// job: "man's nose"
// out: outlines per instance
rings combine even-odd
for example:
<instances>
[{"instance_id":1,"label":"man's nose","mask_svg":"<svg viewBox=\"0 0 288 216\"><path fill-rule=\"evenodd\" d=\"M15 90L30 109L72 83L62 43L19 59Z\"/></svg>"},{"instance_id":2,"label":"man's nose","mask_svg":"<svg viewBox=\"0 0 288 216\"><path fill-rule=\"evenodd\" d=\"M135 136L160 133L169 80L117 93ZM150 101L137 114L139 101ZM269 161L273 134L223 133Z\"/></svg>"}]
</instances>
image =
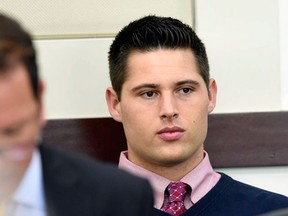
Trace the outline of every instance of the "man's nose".
<instances>
[{"instance_id":1,"label":"man's nose","mask_svg":"<svg viewBox=\"0 0 288 216\"><path fill-rule=\"evenodd\" d=\"M175 95L171 94L165 94L167 95L162 95L160 101L159 105L160 107L160 118L163 120L170 120L170 121L174 119L178 118L179 115L177 103L177 99L176 99Z\"/></svg>"}]
</instances>

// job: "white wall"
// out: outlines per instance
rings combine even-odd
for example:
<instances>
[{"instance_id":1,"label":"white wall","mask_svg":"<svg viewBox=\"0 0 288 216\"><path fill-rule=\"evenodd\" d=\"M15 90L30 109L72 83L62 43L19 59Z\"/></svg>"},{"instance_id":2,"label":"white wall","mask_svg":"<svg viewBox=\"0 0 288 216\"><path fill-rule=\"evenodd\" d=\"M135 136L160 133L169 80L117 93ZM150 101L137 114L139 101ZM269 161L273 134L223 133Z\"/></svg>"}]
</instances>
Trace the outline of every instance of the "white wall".
<instances>
[{"instance_id":1,"label":"white wall","mask_svg":"<svg viewBox=\"0 0 288 216\"><path fill-rule=\"evenodd\" d=\"M113 35L121 29L123 24L147 14L153 14L175 16L181 20L191 24L193 19L191 12L191 0L156 0L108 0L48 0L24 0L0 0L0 11L3 10L7 13L19 19L24 21L25 26L38 38L49 38L86 37L109 35Z\"/></svg>"},{"instance_id":2,"label":"white wall","mask_svg":"<svg viewBox=\"0 0 288 216\"><path fill-rule=\"evenodd\" d=\"M288 12L287 14L288 8L288 1L286 0L279 0L279 16L280 36L280 62L281 82L281 91L282 105L282 109L287 110L288 110L288 39L287 41L288 35L288 21L287 23L288 17Z\"/></svg>"},{"instance_id":3,"label":"white wall","mask_svg":"<svg viewBox=\"0 0 288 216\"><path fill-rule=\"evenodd\" d=\"M198 16L197 21L197 32L206 44L211 67L211 74L218 82L219 91L218 94L218 102L215 112L240 112L263 111L279 111L281 108L281 85L279 41L279 14L278 1L272 0L219 0L215 1L207 0L199 0L197 3Z\"/></svg>"},{"instance_id":4,"label":"white wall","mask_svg":"<svg viewBox=\"0 0 288 216\"><path fill-rule=\"evenodd\" d=\"M197 19L197 30L206 45L211 67L211 75L218 81L218 103L215 112L252 112L271 111L288 110L288 63L287 59L288 55L288 45L287 41L288 35L288 1L284 0L279 2L274 0L219 0L215 1L205 0L198 0L197 5L198 16ZM262 188L284 194L288 196L288 188L287 184L288 176L288 166L282 167L240 168L216 169L230 175L236 179Z\"/></svg>"},{"instance_id":5,"label":"white wall","mask_svg":"<svg viewBox=\"0 0 288 216\"><path fill-rule=\"evenodd\" d=\"M287 17L285 17L285 0L279 8L278 1L272 0L220 0L214 1L202 0L197 2L197 32L206 45L211 68L211 75L218 82L218 101L214 113L271 111L288 110L288 83L287 44ZM39 49L43 76L47 82L47 94L46 101L48 118L73 118L102 117L109 116L104 97L105 87L109 85L107 53L113 38L90 38L86 39L70 39L36 40L36 44Z\"/></svg>"},{"instance_id":6,"label":"white wall","mask_svg":"<svg viewBox=\"0 0 288 216\"><path fill-rule=\"evenodd\" d=\"M58 39L54 40L36 40L35 42L38 52L38 60L41 67L42 76L46 83L46 95L45 100L46 114L49 119L104 117L109 116L105 100L105 89L110 86L107 55L112 39L67 39L69 40Z\"/></svg>"},{"instance_id":7,"label":"white wall","mask_svg":"<svg viewBox=\"0 0 288 216\"><path fill-rule=\"evenodd\" d=\"M219 92L217 108L214 113L271 111L288 110L288 97L287 88L288 76L287 55L288 51L287 42L287 32L288 8L286 0L219 0L215 1L207 0L197 0L197 31L206 45L211 67L211 75L217 80ZM45 103L47 116L49 119L74 118L109 117L104 96L105 88L109 86L107 53L113 38L88 38L86 39L69 39L35 40L39 55L39 61L43 77L47 84ZM239 168L229 169L218 169L241 181L273 191L288 195L287 181L288 177L288 166L284 167ZM110 17L112 24L115 17ZM140 10L141 6L133 9Z\"/></svg>"}]
</instances>

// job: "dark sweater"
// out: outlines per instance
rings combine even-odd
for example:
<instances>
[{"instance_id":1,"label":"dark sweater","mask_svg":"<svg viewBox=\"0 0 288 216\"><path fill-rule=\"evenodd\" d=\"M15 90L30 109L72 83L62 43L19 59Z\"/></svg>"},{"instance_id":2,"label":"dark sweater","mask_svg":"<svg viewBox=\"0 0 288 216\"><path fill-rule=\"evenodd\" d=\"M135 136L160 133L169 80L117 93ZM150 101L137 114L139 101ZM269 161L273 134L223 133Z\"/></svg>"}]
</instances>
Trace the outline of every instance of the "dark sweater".
<instances>
[{"instance_id":1,"label":"dark sweater","mask_svg":"<svg viewBox=\"0 0 288 216\"><path fill-rule=\"evenodd\" d=\"M288 197L251 186L237 181L226 175L221 172L221 177L218 183L200 200L194 205L181 215L184 216L198 216L202 215L209 216L250 216L257 215L274 210L286 207L288 207ZM166 213L157 209L154 209L154 216L167 216L170 215Z\"/></svg>"}]
</instances>

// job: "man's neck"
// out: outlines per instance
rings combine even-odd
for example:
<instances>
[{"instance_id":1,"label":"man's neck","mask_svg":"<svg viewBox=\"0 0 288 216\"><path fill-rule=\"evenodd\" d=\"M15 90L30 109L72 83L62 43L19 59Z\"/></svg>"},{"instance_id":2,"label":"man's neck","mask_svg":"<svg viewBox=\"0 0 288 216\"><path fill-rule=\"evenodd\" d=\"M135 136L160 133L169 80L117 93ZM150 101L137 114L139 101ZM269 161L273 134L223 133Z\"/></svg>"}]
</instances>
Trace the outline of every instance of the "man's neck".
<instances>
[{"instance_id":1,"label":"man's neck","mask_svg":"<svg viewBox=\"0 0 288 216\"><path fill-rule=\"evenodd\" d=\"M20 183L24 175L29 164L22 163L21 166L17 165L16 166L9 164L0 164L0 203L3 202L8 201L13 195Z\"/></svg>"},{"instance_id":2,"label":"man's neck","mask_svg":"<svg viewBox=\"0 0 288 216\"><path fill-rule=\"evenodd\" d=\"M189 159L182 162L168 164L146 163L145 162L139 163L132 161L131 162L146 169L163 177L170 180L171 181L178 181L183 178L186 174L190 172L196 167L197 167L204 157L204 153L196 157L192 157Z\"/></svg>"}]
</instances>

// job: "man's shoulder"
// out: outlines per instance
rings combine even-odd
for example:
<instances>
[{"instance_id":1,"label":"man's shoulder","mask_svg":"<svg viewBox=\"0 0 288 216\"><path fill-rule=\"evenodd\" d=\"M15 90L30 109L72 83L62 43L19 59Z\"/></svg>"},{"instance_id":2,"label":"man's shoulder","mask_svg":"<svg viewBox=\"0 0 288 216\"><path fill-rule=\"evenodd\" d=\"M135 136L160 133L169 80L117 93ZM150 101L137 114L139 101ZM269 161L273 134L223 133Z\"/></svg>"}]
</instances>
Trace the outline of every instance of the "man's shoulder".
<instances>
[{"instance_id":1,"label":"man's shoulder","mask_svg":"<svg viewBox=\"0 0 288 216\"><path fill-rule=\"evenodd\" d=\"M70 170L71 172L75 172L79 176L81 176L81 180L93 183L97 182L101 182L101 184L108 184L117 181L117 185L121 185L121 181L127 185L128 183L132 185L134 184L136 185L142 182L147 182L141 179L126 172L118 169L116 165L102 162L88 156L80 154L65 151L60 149L52 148L48 146L44 145L40 145L39 149L40 149L42 164L43 162L43 172L47 171L47 169L54 172L60 171L66 169Z\"/></svg>"},{"instance_id":2,"label":"man's shoulder","mask_svg":"<svg viewBox=\"0 0 288 216\"><path fill-rule=\"evenodd\" d=\"M282 195L249 185L238 181L225 174L221 173L221 177L217 184L200 200L193 206L187 211L187 215L191 214L210 215L216 216L217 215L257 215L267 212L282 208L288 207L288 199L286 196Z\"/></svg>"},{"instance_id":3,"label":"man's shoulder","mask_svg":"<svg viewBox=\"0 0 288 216\"><path fill-rule=\"evenodd\" d=\"M260 216L288 216L288 208L284 208L286 209L280 209L273 211L263 214L259 215Z\"/></svg>"},{"instance_id":4,"label":"man's shoulder","mask_svg":"<svg viewBox=\"0 0 288 216\"><path fill-rule=\"evenodd\" d=\"M257 198L268 199L266 200L273 199L282 200L288 203L288 197L285 196L277 193L273 192L254 186L238 181L225 174L221 173L221 178L219 182L219 185L225 185L228 192L237 194L238 196L249 197L252 199Z\"/></svg>"},{"instance_id":5,"label":"man's shoulder","mask_svg":"<svg viewBox=\"0 0 288 216\"><path fill-rule=\"evenodd\" d=\"M224 205L229 204L231 207L241 209L250 209L253 214L259 214L264 212L271 211L276 209L288 207L288 197L277 193L266 190L235 180L228 176L222 173L220 180L216 185L214 191L218 191L215 194L219 195L221 204L219 205Z\"/></svg>"},{"instance_id":6,"label":"man's shoulder","mask_svg":"<svg viewBox=\"0 0 288 216\"><path fill-rule=\"evenodd\" d=\"M87 156L72 153L57 149L52 148L41 144L39 147L41 158L45 194L48 205L53 211L58 212L53 215L117 215L119 212L119 215L151 215L153 200L152 190L149 185L148 181L132 175L120 170L114 165L103 163ZM114 204L112 209L106 204ZM71 203L75 204L71 209ZM93 206L88 204L93 202ZM127 210L126 206L130 206Z\"/></svg>"}]
</instances>

